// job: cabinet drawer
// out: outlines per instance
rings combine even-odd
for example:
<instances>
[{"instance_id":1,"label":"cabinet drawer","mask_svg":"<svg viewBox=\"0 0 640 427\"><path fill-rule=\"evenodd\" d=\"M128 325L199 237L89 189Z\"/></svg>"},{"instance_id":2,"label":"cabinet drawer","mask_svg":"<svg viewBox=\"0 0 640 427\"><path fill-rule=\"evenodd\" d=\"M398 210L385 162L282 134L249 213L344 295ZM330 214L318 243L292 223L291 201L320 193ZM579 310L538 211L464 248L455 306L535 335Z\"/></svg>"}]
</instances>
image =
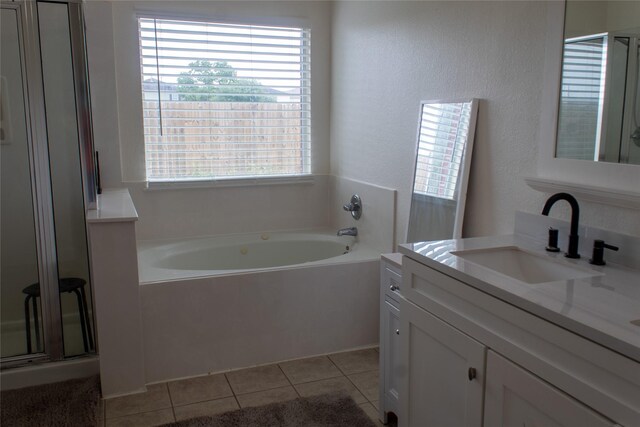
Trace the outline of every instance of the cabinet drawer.
<instances>
[{"instance_id":1,"label":"cabinet drawer","mask_svg":"<svg viewBox=\"0 0 640 427\"><path fill-rule=\"evenodd\" d=\"M402 276L398 273L387 267L383 271L382 283L381 284L386 295L393 299L397 302L402 296L401 292L402 280Z\"/></svg>"}]
</instances>

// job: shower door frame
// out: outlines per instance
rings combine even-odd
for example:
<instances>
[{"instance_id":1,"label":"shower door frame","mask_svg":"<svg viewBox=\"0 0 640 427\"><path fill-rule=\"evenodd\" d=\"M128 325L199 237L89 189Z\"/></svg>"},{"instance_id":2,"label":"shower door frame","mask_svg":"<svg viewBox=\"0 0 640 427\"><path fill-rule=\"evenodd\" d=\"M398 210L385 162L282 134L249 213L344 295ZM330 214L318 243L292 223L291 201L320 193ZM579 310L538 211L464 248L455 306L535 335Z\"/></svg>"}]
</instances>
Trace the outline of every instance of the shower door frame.
<instances>
[{"instance_id":1,"label":"shower door frame","mask_svg":"<svg viewBox=\"0 0 640 427\"><path fill-rule=\"evenodd\" d=\"M53 216L53 204L50 174L46 117L38 26L37 5L35 1L22 0L12 1L0 0L0 8L15 10L17 20L18 40L21 59L23 98L25 106L25 118L31 180L31 189L34 212L34 223L38 264L38 276L40 287L40 302L44 348L40 352L2 358L0 367L4 369L33 363L60 360L64 359L60 295L58 289L58 272L56 243Z\"/></svg>"}]
</instances>

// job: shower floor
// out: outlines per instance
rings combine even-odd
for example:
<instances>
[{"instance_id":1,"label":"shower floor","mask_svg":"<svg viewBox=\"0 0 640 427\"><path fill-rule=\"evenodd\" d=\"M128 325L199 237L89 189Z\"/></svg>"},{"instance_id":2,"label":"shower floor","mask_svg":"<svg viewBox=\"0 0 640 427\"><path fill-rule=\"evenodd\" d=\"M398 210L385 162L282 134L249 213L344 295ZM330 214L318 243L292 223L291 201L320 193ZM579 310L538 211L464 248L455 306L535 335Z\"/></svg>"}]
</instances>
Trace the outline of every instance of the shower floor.
<instances>
[{"instance_id":1,"label":"shower floor","mask_svg":"<svg viewBox=\"0 0 640 427\"><path fill-rule=\"evenodd\" d=\"M63 329L64 333L64 341L65 357L75 356L85 354L80 324L77 320L75 321L71 320L64 323ZM2 328L2 357L26 354L26 336L24 330L12 330L8 328ZM35 340L34 335L32 331L32 339Z\"/></svg>"}]
</instances>

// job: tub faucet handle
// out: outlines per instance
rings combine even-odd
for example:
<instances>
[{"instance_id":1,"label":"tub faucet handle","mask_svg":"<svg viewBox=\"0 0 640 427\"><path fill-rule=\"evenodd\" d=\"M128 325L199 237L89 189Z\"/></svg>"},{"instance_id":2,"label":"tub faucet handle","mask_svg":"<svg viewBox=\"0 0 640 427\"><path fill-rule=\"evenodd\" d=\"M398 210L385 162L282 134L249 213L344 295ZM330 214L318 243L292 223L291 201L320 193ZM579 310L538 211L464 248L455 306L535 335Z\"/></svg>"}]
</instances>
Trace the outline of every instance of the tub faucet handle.
<instances>
[{"instance_id":1,"label":"tub faucet handle","mask_svg":"<svg viewBox=\"0 0 640 427\"><path fill-rule=\"evenodd\" d=\"M353 194L348 204L343 205L343 210L350 212L353 218L357 220L361 217L362 211L362 205L361 198L357 194Z\"/></svg>"}]
</instances>

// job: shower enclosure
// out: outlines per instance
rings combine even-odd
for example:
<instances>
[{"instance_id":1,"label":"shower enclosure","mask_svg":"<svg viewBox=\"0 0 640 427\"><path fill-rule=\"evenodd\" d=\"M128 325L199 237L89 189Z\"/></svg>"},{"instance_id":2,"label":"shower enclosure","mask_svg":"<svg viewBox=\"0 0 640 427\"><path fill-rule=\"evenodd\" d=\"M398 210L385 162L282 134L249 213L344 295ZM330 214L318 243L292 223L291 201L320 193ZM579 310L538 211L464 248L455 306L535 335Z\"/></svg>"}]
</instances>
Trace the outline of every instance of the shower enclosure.
<instances>
[{"instance_id":1,"label":"shower enclosure","mask_svg":"<svg viewBox=\"0 0 640 427\"><path fill-rule=\"evenodd\" d=\"M83 21L80 1L7 1L1 0L0 118L0 156L1 186L0 221L1 365L3 369L35 362L54 361L95 352L95 341L85 214L86 209L94 208L96 200L90 111Z\"/></svg>"}]
</instances>

